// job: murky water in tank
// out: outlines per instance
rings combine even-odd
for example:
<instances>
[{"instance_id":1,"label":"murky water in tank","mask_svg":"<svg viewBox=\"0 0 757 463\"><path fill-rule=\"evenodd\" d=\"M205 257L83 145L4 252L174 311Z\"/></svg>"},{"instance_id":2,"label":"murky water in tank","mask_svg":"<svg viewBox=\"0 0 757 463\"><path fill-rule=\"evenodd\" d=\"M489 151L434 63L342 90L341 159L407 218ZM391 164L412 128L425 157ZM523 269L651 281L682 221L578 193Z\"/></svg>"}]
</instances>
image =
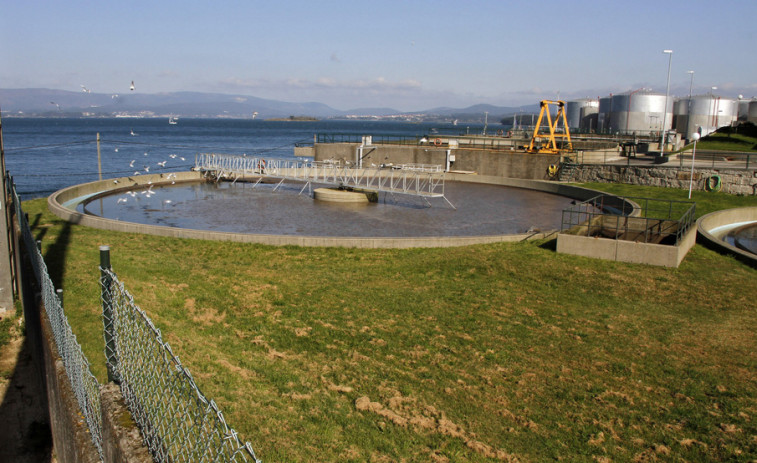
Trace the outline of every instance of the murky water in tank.
<instances>
[{"instance_id":1,"label":"murky water in tank","mask_svg":"<svg viewBox=\"0 0 757 463\"><path fill-rule=\"evenodd\" d=\"M199 183L152 188L153 194L143 191L123 192L90 202L84 210L89 213L123 221L165 226L240 233L315 236L386 237L461 236L477 236L522 233L533 228L547 230L559 228L562 210L568 207L571 199L542 192L492 185L446 182L445 195L456 209L451 208L442 198L430 199L431 208L420 197L381 194L378 203L356 204L332 203L314 200L306 189L301 195L302 183L284 183L274 192L274 184L237 183L213 184Z\"/></svg>"},{"instance_id":2,"label":"murky water in tank","mask_svg":"<svg viewBox=\"0 0 757 463\"><path fill-rule=\"evenodd\" d=\"M728 243L754 254L757 254L757 224L750 224L736 229L730 232L725 238Z\"/></svg>"}]
</instances>

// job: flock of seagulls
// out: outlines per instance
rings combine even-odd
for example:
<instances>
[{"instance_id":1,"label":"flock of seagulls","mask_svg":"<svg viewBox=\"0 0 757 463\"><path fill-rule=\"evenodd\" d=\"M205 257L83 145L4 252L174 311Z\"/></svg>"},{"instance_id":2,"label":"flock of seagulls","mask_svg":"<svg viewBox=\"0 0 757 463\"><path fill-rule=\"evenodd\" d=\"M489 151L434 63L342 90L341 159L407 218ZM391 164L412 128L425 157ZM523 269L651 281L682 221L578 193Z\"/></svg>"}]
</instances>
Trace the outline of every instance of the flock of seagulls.
<instances>
[{"instance_id":1,"label":"flock of seagulls","mask_svg":"<svg viewBox=\"0 0 757 463\"><path fill-rule=\"evenodd\" d=\"M148 182L149 187L138 193L135 191L126 191L121 197L117 199L117 204L128 204L130 197L138 201L141 197L148 198L153 196L158 193L153 190L152 182ZM134 170L133 176L150 173L151 165L143 164L141 170ZM159 175L166 180L170 180L173 186L176 182L176 173L161 174ZM159 167L158 171L167 167L169 163L168 159L157 162L155 165ZM169 154L170 160L175 160L186 161L185 157L174 154ZM131 159L128 165L130 169L134 169L138 159ZM162 201L163 206L169 205L173 203L170 199ZM114 180L113 184L119 184L119 180ZM145 158L151 153L144 152ZM118 152L118 148L115 148L115 152ZM130 133L134 134L133 129Z\"/></svg>"}]
</instances>

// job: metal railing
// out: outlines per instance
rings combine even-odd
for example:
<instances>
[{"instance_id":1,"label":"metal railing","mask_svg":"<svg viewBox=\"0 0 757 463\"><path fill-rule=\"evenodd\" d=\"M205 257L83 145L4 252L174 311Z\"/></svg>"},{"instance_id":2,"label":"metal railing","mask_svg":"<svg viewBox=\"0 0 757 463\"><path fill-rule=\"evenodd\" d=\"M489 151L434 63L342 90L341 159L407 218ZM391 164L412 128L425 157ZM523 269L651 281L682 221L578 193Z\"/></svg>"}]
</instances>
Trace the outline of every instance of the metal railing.
<instances>
[{"instance_id":1,"label":"metal railing","mask_svg":"<svg viewBox=\"0 0 757 463\"><path fill-rule=\"evenodd\" d=\"M694 223L695 203L683 201L662 200L646 198L620 198L607 195L600 195L586 201L578 203L563 211L562 218L561 233L588 236L595 236L615 239L648 243L677 245Z\"/></svg>"},{"instance_id":2,"label":"metal railing","mask_svg":"<svg viewBox=\"0 0 757 463\"><path fill-rule=\"evenodd\" d=\"M25 215L21 207L21 202L13 185L13 201L29 259L34 273L39 284L45 311L50 322L57 351L62 361L73 392L86 423L94 444L102 460L103 457L102 440L102 424L100 386L96 378L91 372L90 365L79 344L64 312L62 304L53 283L50 278L45 262L33 236Z\"/></svg>"},{"instance_id":3,"label":"metal railing","mask_svg":"<svg viewBox=\"0 0 757 463\"><path fill-rule=\"evenodd\" d=\"M195 169L208 173L217 179L223 178L236 180L246 177L271 177L283 180L292 180L304 182L303 190L312 183L333 185L341 187L396 194L412 195L427 198L443 198L450 206L454 208L444 195L444 172L439 165L411 164L358 168L350 166L344 166L337 162L321 161L320 162L243 156L212 153L201 153L196 156Z\"/></svg>"}]
</instances>

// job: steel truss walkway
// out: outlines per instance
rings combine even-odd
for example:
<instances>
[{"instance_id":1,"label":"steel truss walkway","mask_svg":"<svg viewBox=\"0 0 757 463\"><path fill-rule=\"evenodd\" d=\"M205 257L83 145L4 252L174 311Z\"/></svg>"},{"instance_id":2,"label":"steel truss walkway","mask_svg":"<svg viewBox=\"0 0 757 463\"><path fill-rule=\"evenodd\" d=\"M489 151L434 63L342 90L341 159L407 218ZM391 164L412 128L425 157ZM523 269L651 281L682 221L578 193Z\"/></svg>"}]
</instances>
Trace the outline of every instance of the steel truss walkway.
<instances>
[{"instance_id":1,"label":"steel truss walkway","mask_svg":"<svg viewBox=\"0 0 757 463\"><path fill-rule=\"evenodd\" d=\"M281 179L274 191L286 180L305 182L300 194L314 183L368 191L408 195L420 197L430 206L429 198L442 198L455 210L455 206L444 196L444 171L438 165L407 164L388 167L378 167L358 168L341 165L337 162L317 162L208 153L196 154L195 169L205 173L216 179L231 179L233 183L244 177L259 177L255 186L265 177Z\"/></svg>"}]
</instances>

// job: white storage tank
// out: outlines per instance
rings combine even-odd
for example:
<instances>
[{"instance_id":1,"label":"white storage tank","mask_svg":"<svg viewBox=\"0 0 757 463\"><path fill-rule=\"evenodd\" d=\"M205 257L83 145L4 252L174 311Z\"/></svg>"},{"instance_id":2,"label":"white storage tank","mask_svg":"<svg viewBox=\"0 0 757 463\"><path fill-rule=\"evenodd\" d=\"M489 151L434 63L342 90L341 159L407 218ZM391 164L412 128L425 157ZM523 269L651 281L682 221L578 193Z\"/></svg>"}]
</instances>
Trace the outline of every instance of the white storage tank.
<instances>
[{"instance_id":1,"label":"white storage tank","mask_svg":"<svg viewBox=\"0 0 757 463\"><path fill-rule=\"evenodd\" d=\"M599 133L606 133L611 132L609 125L610 115L612 107L612 95L606 97L601 97L599 100L598 116L597 125Z\"/></svg>"},{"instance_id":2,"label":"white storage tank","mask_svg":"<svg viewBox=\"0 0 757 463\"><path fill-rule=\"evenodd\" d=\"M582 126L589 125L583 123L584 118L588 117L592 114L597 114L599 103L597 99L586 98L567 102L566 115L568 126L571 130L582 130Z\"/></svg>"},{"instance_id":3,"label":"white storage tank","mask_svg":"<svg viewBox=\"0 0 757 463\"><path fill-rule=\"evenodd\" d=\"M610 128L612 133L631 134L659 134L663 130L667 131L672 128L673 110L673 98L663 94L655 93L645 89L612 96L612 109L610 115Z\"/></svg>"},{"instance_id":4,"label":"white storage tank","mask_svg":"<svg viewBox=\"0 0 757 463\"><path fill-rule=\"evenodd\" d=\"M720 97L715 95L707 94L709 95L699 95L691 97L688 107L688 115L685 132L685 136L688 140L696 132L703 136L715 131L721 127L728 126L737 120L739 105L738 100Z\"/></svg>"},{"instance_id":5,"label":"white storage tank","mask_svg":"<svg viewBox=\"0 0 757 463\"><path fill-rule=\"evenodd\" d=\"M744 99L740 95L738 103L738 121L747 121L749 113L749 106L751 102L755 100L754 98L750 99L748 98Z\"/></svg>"},{"instance_id":6,"label":"white storage tank","mask_svg":"<svg viewBox=\"0 0 757 463\"><path fill-rule=\"evenodd\" d=\"M679 133L686 134L688 123L690 99L688 97L674 100L673 113L673 128Z\"/></svg>"},{"instance_id":7,"label":"white storage tank","mask_svg":"<svg viewBox=\"0 0 757 463\"><path fill-rule=\"evenodd\" d=\"M752 100L749 104L747 119L750 122L757 124L757 99L752 99Z\"/></svg>"}]
</instances>

